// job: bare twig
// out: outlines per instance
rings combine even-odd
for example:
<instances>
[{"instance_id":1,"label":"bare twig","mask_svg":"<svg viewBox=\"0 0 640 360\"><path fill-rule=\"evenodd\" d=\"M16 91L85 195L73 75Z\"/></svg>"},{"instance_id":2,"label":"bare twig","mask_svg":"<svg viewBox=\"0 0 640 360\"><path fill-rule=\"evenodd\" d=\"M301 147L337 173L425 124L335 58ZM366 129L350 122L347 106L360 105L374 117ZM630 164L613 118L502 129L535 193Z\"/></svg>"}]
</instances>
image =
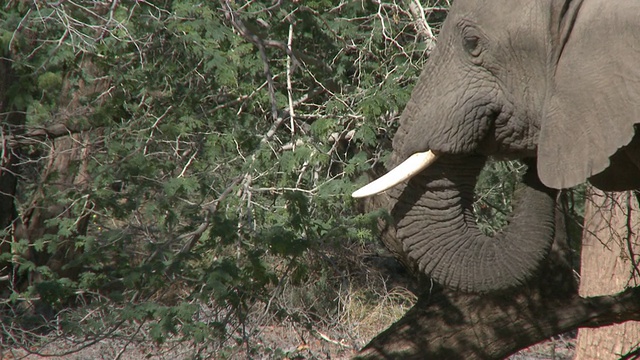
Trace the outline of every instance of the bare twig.
<instances>
[{"instance_id":1,"label":"bare twig","mask_svg":"<svg viewBox=\"0 0 640 360\"><path fill-rule=\"evenodd\" d=\"M214 215L217 211L219 204L230 194L233 189L240 181L243 177L238 177L233 180L231 184L222 192L218 198L205 206L204 207L207 213L204 222L195 230L189 233L181 235L177 239L178 241L186 238L191 237L191 240L187 243L183 247L180 252L183 253L190 251L193 248L204 232L209 226Z\"/></svg>"},{"instance_id":2,"label":"bare twig","mask_svg":"<svg viewBox=\"0 0 640 360\"><path fill-rule=\"evenodd\" d=\"M640 206L635 200L636 199L633 195L633 192L628 192L626 199L627 200L626 207L626 235L624 239L626 243L627 249L629 252L629 258L631 263L632 269L632 273L629 281L634 281L636 286L640 278L640 270L638 266L636 259L636 255L634 249L634 239L637 239L637 235L634 230L634 218L633 214L638 211L638 206Z\"/></svg>"},{"instance_id":3,"label":"bare twig","mask_svg":"<svg viewBox=\"0 0 640 360\"><path fill-rule=\"evenodd\" d=\"M329 337L326 335L315 329L312 329L311 333L317 337L318 337L323 340L336 345L346 348L352 348L352 346L344 343L341 341L334 340Z\"/></svg>"},{"instance_id":4,"label":"bare twig","mask_svg":"<svg viewBox=\"0 0 640 360\"><path fill-rule=\"evenodd\" d=\"M294 120L295 116L293 102L293 90L291 78L292 73L291 60L291 53L293 34L293 24L290 24L289 29L289 33L287 45L287 88L289 107L290 129L292 138L295 134L295 127Z\"/></svg>"},{"instance_id":5,"label":"bare twig","mask_svg":"<svg viewBox=\"0 0 640 360\"><path fill-rule=\"evenodd\" d=\"M221 2L223 10L227 19L243 38L252 43L258 48L263 65L263 70L268 86L268 91L271 102L271 116L273 121L276 122L279 120L277 102L275 94L275 87L272 74L270 68L269 61L263 40L258 36L254 34L245 26L243 22L233 9L230 2L227 0L222 0Z\"/></svg>"},{"instance_id":6,"label":"bare twig","mask_svg":"<svg viewBox=\"0 0 640 360\"><path fill-rule=\"evenodd\" d=\"M432 49L435 44L435 37L431 28L426 19L426 13L424 8L418 0L412 0L409 5L409 9L414 19L418 33L424 38L427 44L428 51L432 50Z\"/></svg>"},{"instance_id":7,"label":"bare twig","mask_svg":"<svg viewBox=\"0 0 640 360\"><path fill-rule=\"evenodd\" d=\"M2 134L7 145L11 148L22 146L26 146L41 143L46 140L52 140L61 137L66 136L85 131L91 130L91 127L74 126L65 124L55 124L47 127L33 129L22 134L8 135Z\"/></svg>"}]
</instances>

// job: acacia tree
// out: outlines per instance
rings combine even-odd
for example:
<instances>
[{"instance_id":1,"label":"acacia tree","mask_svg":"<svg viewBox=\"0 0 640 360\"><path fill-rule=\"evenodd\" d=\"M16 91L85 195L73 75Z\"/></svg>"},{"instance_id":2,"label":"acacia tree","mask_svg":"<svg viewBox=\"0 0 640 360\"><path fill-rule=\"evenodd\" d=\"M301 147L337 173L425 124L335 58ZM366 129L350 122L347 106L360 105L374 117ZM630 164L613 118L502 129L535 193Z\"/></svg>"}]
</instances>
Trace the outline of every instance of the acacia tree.
<instances>
[{"instance_id":1,"label":"acacia tree","mask_svg":"<svg viewBox=\"0 0 640 360\"><path fill-rule=\"evenodd\" d=\"M375 222L380 213L359 215L348 195L373 164L384 162L395 118L405 103L433 36L427 20L439 21L444 13L437 2L405 6L378 3L282 2L115 1L12 1L0 10L2 153L0 168L0 213L1 349L18 347L25 352L65 355L106 339L126 339L113 356L120 357L130 342L191 345L192 357L234 357L240 353L288 356L286 351L262 337L267 325L295 324L301 335L291 341L295 346L312 334L347 351L359 346L346 328L336 332L343 341L323 339L317 328L341 323L337 319L348 315L343 300L356 296L345 294L353 267L344 270L345 255L351 247L375 247ZM39 347L54 340L63 348Z\"/></svg>"}]
</instances>

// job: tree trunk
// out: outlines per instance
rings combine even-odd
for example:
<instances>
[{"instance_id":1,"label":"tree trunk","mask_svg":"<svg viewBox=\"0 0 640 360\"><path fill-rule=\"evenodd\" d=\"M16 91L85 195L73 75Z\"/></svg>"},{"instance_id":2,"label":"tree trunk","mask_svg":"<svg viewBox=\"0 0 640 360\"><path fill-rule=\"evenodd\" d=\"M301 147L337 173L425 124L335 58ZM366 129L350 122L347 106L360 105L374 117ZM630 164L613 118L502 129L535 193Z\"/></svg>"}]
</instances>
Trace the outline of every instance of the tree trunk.
<instances>
[{"instance_id":1,"label":"tree trunk","mask_svg":"<svg viewBox=\"0 0 640 360\"><path fill-rule=\"evenodd\" d=\"M4 57L0 62L0 119L0 164L0 254L7 254L12 253L15 246L16 239L14 235L18 215L14 200L18 181L17 168L19 150L10 148L7 141L4 141L6 135L19 135L26 120L26 112L12 106L9 92L10 84L18 80L11 67L12 62ZM17 276L12 263L14 259L3 258L0 262L0 295L4 300L10 295L9 285Z\"/></svg>"},{"instance_id":2,"label":"tree trunk","mask_svg":"<svg viewBox=\"0 0 640 360\"><path fill-rule=\"evenodd\" d=\"M556 236L551 254L542 266L537 277L524 286L510 291L482 295L463 293L440 289L426 291L420 295L417 303L405 316L372 340L360 353L358 357L364 359L502 359L522 349L555 335L582 327L594 327L623 322L629 320L640 320L640 287L631 288L616 295L585 298L579 296L572 269L569 264L563 211L558 210L556 216ZM392 244L396 241L393 229L389 229L385 234L385 242Z\"/></svg>"},{"instance_id":3,"label":"tree trunk","mask_svg":"<svg viewBox=\"0 0 640 360\"><path fill-rule=\"evenodd\" d=\"M579 293L583 296L593 296L610 294L618 292L629 286L637 286L640 282L640 270L638 266L640 246L638 235L640 228L640 214L637 200L632 192L616 193L605 193L596 189L591 189L585 209L585 216L581 263L581 279ZM636 351L640 345L640 322L629 322L622 324L593 329L580 329L578 336L576 360L599 359L618 359L626 355L630 358L638 358L640 354L636 352L634 357L629 353Z\"/></svg>"},{"instance_id":4,"label":"tree trunk","mask_svg":"<svg viewBox=\"0 0 640 360\"><path fill-rule=\"evenodd\" d=\"M91 185L87 167L91 150L98 145L96 139L100 130L83 131L87 118L99 104L100 100L85 104L86 99L96 97L108 88L108 82L100 78L100 72L86 59L80 67L87 78L100 80L85 81L83 77L78 80L72 72L64 79L51 124L29 127L26 122L26 110L10 107L12 100L7 84L17 81L17 75L12 72L10 60L0 60L0 113L2 117L1 131L4 136L0 148L2 155L0 159L0 253L14 253L13 258L0 261L0 293L7 298L10 291L21 292L40 280L37 270L22 271L18 269L27 260L38 266L46 266L57 276L76 280L81 270L80 265L73 264L82 251L76 243L77 235L85 235L90 217L92 202L88 195L77 200L71 196L65 199L66 193L83 193ZM51 219L72 218L76 220L70 235L62 235L58 226L47 224ZM50 244L39 248L35 244L46 235L54 239L43 243ZM20 187L28 190L24 193L32 196L27 201L16 196L20 191ZM29 243L26 249L21 241ZM20 200L25 202L18 206Z\"/></svg>"}]
</instances>

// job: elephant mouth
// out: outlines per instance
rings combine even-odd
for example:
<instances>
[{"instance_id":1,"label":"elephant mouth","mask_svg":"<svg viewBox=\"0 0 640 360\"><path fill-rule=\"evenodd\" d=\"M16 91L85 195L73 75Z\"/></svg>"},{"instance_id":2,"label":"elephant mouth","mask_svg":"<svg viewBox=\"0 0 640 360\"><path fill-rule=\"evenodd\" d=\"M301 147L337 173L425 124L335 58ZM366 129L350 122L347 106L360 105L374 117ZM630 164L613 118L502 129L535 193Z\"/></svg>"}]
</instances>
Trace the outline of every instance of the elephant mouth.
<instances>
[{"instance_id":1,"label":"elephant mouth","mask_svg":"<svg viewBox=\"0 0 640 360\"><path fill-rule=\"evenodd\" d=\"M379 194L405 181L410 179L428 167L436 161L440 155L438 152L432 151L426 151L424 152L419 152L412 155L406 160L384 175L376 180L366 185L352 193L352 197L357 198L362 198Z\"/></svg>"}]
</instances>

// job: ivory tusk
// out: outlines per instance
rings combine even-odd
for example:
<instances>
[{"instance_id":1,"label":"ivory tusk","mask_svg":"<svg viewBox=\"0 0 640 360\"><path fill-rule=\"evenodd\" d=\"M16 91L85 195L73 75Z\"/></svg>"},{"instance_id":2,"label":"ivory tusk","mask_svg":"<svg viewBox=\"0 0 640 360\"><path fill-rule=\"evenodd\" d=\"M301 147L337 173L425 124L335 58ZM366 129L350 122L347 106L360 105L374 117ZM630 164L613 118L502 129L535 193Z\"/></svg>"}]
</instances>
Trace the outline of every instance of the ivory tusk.
<instances>
[{"instance_id":1,"label":"ivory tusk","mask_svg":"<svg viewBox=\"0 0 640 360\"><path fill-rule=\"evenodd\" d=\"M409 158L393 169L378 179L353 192L352 197L357 198L370 196L378 194L404 181L409 179L423 170L433 163L439 156L431 151L429 151L412 154Z\"/></svg>"}]
</instances>

